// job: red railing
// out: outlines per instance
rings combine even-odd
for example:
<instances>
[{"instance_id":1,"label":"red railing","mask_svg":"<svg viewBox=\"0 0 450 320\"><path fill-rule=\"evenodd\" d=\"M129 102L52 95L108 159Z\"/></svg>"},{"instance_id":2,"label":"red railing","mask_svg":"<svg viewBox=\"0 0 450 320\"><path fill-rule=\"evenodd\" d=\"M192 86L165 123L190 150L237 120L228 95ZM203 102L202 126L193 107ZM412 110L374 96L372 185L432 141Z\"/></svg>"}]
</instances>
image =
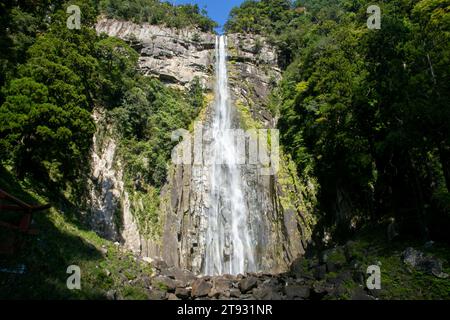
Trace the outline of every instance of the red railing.
<instances>
[{"instance_id":1,"label":"red railing","mask_svg":"<svg viewBox=\"0 0 450 320\"><path fill-rule=\"evenodd\" d=\"M19 223L14 223L3 221L1 215L0 216L0 227L16 231L23 234L38 234L37 230L31 228L34 213L41 212L50 208L51 204L41 205L30 205L1 189L0 190L0 213L4 211L9 211L16 212L21 215ZM10 254L14 253L16 249L20 247L22 243L18 244L14 239L10 239L4 243L0 243L0 253ZM3 202L8 202L8 204L4 204Z\"/></svg>"}]
</instances>

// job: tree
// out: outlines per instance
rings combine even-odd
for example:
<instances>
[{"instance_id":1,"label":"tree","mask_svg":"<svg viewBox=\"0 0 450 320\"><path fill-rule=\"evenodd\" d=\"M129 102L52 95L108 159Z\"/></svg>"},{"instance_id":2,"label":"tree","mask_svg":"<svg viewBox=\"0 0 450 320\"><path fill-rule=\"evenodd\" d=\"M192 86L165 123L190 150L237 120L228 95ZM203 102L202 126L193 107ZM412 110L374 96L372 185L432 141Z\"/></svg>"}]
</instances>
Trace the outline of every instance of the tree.
<instances>
[{"instance_id":1,"label":"tree","mask_svg":"<svg viewBox=\"0 0 450 320\"><path fill-rule=\"evenodd\" d=\"M21 78L11 82L5 91L6 101L0 108L0 138L1 154L11 160L20 177L26 172L32 172L39 175L48 174L47 170L49 165L57 166L57 171L54 177L71 176L77 167L75 163L87 153L90 145L90 138L94 131L94 127L89 112L71 103L60 107L50 102L54 100L49 96L49 89L43 84L37 82L30 78Z\"/></svg>"}]
</instances>

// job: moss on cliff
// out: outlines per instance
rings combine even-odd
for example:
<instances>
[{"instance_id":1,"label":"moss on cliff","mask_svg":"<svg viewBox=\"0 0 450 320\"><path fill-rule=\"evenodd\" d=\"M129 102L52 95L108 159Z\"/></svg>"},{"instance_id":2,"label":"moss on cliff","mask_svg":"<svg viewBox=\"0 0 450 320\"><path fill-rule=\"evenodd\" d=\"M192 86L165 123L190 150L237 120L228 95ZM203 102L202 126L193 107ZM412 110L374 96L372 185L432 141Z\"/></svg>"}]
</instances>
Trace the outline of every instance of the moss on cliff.
<instances>
[{"instance_id":1,"label":"moss on cliff","mask_svg":"<svg viewBox=\"0 0 450 320\"><path fill-rule=\"evenodd\" d=\"M130 198L130 202L133 216L136 218L140 234L147 239L157 239L160 237L162 230L162 224L159 215L160 198L159 194L160 194L159 190L149 185L146 191L132 191Z\"/></svg>"},{"instance_id":2,"label":"moss on cliff","mask_svg":"<svg viewBox=\"0 0 450 320\"><path fill-rule=\"evenodd\" d=\"M277 185L277 194L282 212L292 210L297 213L297 217L301 226L301 237L306 243L311 238L314 226L318 222L314 214L316 209L317 201L316 195L318 190L318 185L316 180L311 176L309 171L307 170L299 174L295 165L290 156L284 152L282 148L279 149L279 169L276 177ZM237 100L235 104L240 122L242 128L246 130L255 129L262 129L265 127L260 122L253 117L251 111L252 107L252 102L249 98L247 104L241 100ZM268 134L268 143L270 147L270 135ZM280 251L280 257L283 255Z\"/></svg>"},{"instance_id":3,"label":"moss on cliff","mask_svg":"<svg viewBox=\"0 0 450 320\"><path fill-rule=\"evenodd\" d=\"M298 173L295 165L289 155L287 155L282 151L280 151L280 168L278 174L278 181L280 188L280 192L279 197L281 205L284 210L295 210L302 223L303 239L307 241L311 238L314 226L318 222L314 214L316 209L317 201L316 195L317 193L317 181L313 178L307 175L307 172L303 172L300 176Z\"/></svg>"},{"instance_id":4,"label":"moss on cliff","mask_svg":"<svg viewBox=\"0 0 450 320\"><path fill-rule=\"evenodd\" d=\"M253 118L250 110L251 110L250 106L249 106L240 100L239 100L237 101L236 102L236 106L237 110L239 113L239 117L241 126L244 130L255 129L262 129L263 125Z\"/></svg>"}]
</instances>

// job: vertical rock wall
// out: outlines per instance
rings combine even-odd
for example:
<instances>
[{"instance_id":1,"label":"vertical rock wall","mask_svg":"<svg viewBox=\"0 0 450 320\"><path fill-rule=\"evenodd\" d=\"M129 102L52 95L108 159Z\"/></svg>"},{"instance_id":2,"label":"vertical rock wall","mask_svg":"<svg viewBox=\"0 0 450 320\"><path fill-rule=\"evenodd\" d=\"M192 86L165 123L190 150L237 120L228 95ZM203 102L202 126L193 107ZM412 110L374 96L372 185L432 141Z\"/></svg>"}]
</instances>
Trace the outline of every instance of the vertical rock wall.
<instances>
[{"instance_id":1,"label":"vertical rock wall","mask_svg":"<svg viewBox=\"0 0 450 320\"><path fill-rule=\"evenodd\" d=\"M162 191L160 215L163 225L161 239L148 239L139 233L133 218L127 194L120 182L120 160L113 156L115 146L113 141L103 142L101 150L93 150L92 214L94 224L104 226L97 229L107 237L117 239L142 255L163 260L168 264L201 273L206 243L204 238L209 204L209 176L202 166L172 165L169 171L168 182ZM313 212L315 191L314 184L306 178L301 179L287 158L282 155L280 171L274 176L261 176L256 168L248 166L244 173L246 180L245 193L251 216L258 217L262 213L263 221L252 221L253 231L259 235L256 247L259 270L266 273L277 273L285 271L294 260L303 254L314 224ZM197 75L208 89L214 86L213 68L215 36L195 30L176 30L147 25L140 26L132 23L113 20L101 20L97 26L97 30L132 42L135 47L141 50L140 68L145 74L158 77L172 86L184 87ZM277 56L275 51L263 38L247 35L231 34L229 38L229 67L230 89L236 110L236 127L275 129L277 121L267 109L268 96L274 86L281 77L281 73L277 66ZM211 121L211 105L202 117L202 125L207 128ZM117 212L125 225L116 228L113 212ZM211 141L205 135L203 141L205 153Z\"/></svg>"}]
</instances>

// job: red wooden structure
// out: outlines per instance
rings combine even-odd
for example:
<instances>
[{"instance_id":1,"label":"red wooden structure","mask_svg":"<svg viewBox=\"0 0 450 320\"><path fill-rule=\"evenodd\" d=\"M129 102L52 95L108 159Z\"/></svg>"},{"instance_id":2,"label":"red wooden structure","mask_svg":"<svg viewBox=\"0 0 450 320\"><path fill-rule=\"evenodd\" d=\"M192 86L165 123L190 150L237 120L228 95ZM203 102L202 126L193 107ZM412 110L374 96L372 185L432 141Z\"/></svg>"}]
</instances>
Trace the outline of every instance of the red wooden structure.
<instances>
[{"instance_id":1,"label":"red wooden structure","mask_svg":"<svg viewBox=\"0 0 450 320\"><path fill-rule=\"evenodd\" d=\"M0 253L7 254L11 254L21 247L21 241L16 241L15 233L23 234L27 235L31 234L35 234L39 233L36 229L32 229L31 223L32 225L33 214L37 212L41 212L50 208L51 204L43 205L32 205L28 204L0 189L0 213L7 211L17 213L19 218L18 223L14 223L2 221L2 217L0 216L0 227L14 231L12 236L0 242Z\"/></svg>"}]
</instances>

